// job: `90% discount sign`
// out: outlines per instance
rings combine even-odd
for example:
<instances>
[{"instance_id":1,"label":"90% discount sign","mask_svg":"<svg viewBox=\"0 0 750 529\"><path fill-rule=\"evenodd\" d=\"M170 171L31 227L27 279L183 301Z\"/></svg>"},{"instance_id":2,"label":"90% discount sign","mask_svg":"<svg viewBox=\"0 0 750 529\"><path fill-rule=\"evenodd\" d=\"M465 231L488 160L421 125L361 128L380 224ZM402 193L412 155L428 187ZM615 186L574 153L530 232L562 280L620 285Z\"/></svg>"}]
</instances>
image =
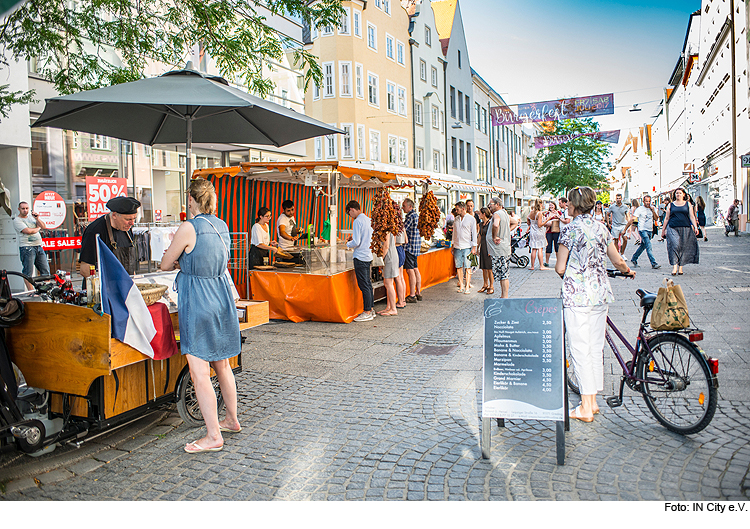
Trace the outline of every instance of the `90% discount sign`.
<instances>
[{"instance_id":1,"label":"90% discount sign","mask_svg":"<svg viewBox=\"0 0 750 529\"><path fill-rule=\"evenodd\" d=\"M110 212L105 204L111 199L120 196L127 196L127 179L121 178L86 177L86 187L88 216L88 220L91 221Z\"/></svg>"}]
</instances>

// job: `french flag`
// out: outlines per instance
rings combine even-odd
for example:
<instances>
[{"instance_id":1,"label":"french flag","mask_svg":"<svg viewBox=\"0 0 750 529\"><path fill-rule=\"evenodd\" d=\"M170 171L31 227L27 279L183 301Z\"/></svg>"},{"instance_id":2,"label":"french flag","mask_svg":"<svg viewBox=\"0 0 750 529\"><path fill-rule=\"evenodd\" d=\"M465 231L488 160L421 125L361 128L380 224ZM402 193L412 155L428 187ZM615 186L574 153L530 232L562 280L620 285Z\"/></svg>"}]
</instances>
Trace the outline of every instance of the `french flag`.
<instances>
[{"instance_id":1,"label":"french flag","mask_svg":"<svg viewBox=\"0 0 750 529\"><path fill-rule=\"evenodd\" d=\"M155 354L151 343L154 339L157 333L151 314L136 285L122 265L109 248L97 236L97 247L101 286L101 302L103 311L111 316L112 336L153 359Z\"/></svg>"}]
</instances>

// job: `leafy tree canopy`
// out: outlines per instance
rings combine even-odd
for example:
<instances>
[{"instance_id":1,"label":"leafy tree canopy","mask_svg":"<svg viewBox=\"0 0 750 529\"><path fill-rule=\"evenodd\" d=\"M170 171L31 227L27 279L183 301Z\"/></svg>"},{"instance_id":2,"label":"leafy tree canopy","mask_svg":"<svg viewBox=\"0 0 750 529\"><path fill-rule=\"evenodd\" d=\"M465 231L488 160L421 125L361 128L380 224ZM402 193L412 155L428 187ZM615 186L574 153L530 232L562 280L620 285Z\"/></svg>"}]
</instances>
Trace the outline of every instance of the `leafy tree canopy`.
<instances>
[{"instance_id":1,"label":"leafy tree canopy","mask_svg":"<svg viewBox=\"0 0 750 529\"><path fill-rule=\"evenodd\" d=\"M609 204L610 202L610 195L609 191L602 191L595 196L597 196L597 200L601 201L604 204Z\"/></svg>"},{"instance_id":2,"label":"leafy tree canopy","mask_svg":"<svg viewBox=\"0 0 750 529\"><path fill-rule=\"evenodd\" d=\"M199 43L204 51L214 59L223 76L246 85L250 91L265 97L274 87L273 82L263 76L263 68L270 60L279 61L288 53L295 66L304 72L305 89L311 80L319 83L323 75L316 58L290 39L269 26L263 13L287 14L301 18L311 27L338 26L342 11L341 0L320 0L312 4L305 0L82 0L75 2L56 0L28 0L0 23L0 66L7 66L10 60L36 60L38 72L53 83L59 93L66 94L141 79L147 63L154 61L174 67L184 67L187 49ZM11 104L28 101L32 94L12 92L6 87L0 87L0 113L6 115Z\"/></svg>"},{"instance_id":3,"label":"leafy tree canopy","mask_svg":"<svg viewBox=\"0 0 750 529\"><path fill-rule=\"evenodd\" d=\"M594 140L592 136L582 136L563 144L539 150L533 162L534 171L538 174L536 186L542 193L549 192L557 196L576 186L588 186L594 189L607 188L607 166L606 161L611 149L611 144ZM544 135L583 134L598 132L599 124L589 118L555 122L555 128Z\"/></svg>"}]
</instances>

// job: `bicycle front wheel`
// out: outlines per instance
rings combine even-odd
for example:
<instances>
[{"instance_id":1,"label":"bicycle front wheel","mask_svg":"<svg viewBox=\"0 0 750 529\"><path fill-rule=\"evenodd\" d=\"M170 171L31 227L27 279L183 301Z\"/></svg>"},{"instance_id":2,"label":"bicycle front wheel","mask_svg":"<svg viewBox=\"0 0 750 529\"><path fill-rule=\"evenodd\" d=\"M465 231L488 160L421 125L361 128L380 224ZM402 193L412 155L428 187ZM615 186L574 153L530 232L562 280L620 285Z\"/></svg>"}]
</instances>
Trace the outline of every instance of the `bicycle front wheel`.
<instances>
[{"instance_id":1,"label":"bicycle front wheel","mask_svg":"<svg viewBox=\"0 0 750 529\"><path fill-rule=\"evenodd\" d=\"M708 365L700 351L687 339L677 334L661 334L650 339L647 344L651 351L651 357L645 351L640 355L636 371L638 378L642 380L642 393L647 406L657 420L669 430L683 435L696 433L704 429L712 420L717 406L718 392L714 386Z\"/></svg>"}]
</instances>

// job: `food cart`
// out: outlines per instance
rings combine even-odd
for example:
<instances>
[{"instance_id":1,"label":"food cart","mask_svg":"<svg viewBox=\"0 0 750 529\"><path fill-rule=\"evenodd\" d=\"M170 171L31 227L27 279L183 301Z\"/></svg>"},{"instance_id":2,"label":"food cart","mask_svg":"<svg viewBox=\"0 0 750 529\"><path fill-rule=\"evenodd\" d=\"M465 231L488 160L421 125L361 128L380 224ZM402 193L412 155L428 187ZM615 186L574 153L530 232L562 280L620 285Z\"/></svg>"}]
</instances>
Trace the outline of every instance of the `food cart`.
<instances>
[{"instance_id":1,"label":"food cart","mask_svg":"<svg viewBox=\"0 0 750 529\"><path fill-rule=\"evenodd\" d=\"M431 187L438 186L449 189L462 186L471 186L489 193L499 193L497 188L467 182L457 177L373 162L316 161L262 162L242 163L238 166L197 170L192 176L210 179L216 188L218 200L217 215L228 223L230 232L249 232L259 206L271 209L273 228L283 200L292 199L297 207L297 222L305 227L312 225L312 237L300 243L297 250L302 256L301 263L296 266L270 264L267 270L252 269L246 276L251 299L269 301L269 317L276 319L349 323L363 311L362 297L357 285L351 254L337 235L348 233L352 223L343 210L349 200L354 199L360 203L365 214L370 215L376 188L385 186L416 198L418 187L424 192ZM431 247L424 249L418 260L423 289L447 281L456 274L450 248ZM327 218L330 222L331 235L327 241L320 240L323 223ZM373 282L376 300L385 296L382 280ZM243 293L242 277L237 276L238 290ZM408 276L405 272L404 276L408 287Z\"/></svg>"},{"instance_id":2,"label":"food cart","mask_svg":"<svg viewBox=\"0 0 750 529\"><path fill-rule=\"evenodd\" d=\"M139 417L150 410L175 403L182 420L193 426L203 425L203 421L185 357L178 353L164 359L154 360L126 344L111 337L111 317L84 306L47 302L32 297L25 300L25 317L21 323L5 330L10 357L23 375L27 386L44 391L44 399L29 407L34 413L35 425L42 430L35 443L19 442L21 450L32 453L57 442L83 437L90 432L103 430ZM268 302L239 302L241 315L240 331L268 322ZM164 304L158 308L167 316L160 322L154 319L158 332L172 332L179 347L179 324L175 301L165 292ZM174 273L158 273L133 278L137 280L160 284L172 282ZM235 372L241 371L241 360L239 355L229 360Z\"/></svg>"}]
</instances>

